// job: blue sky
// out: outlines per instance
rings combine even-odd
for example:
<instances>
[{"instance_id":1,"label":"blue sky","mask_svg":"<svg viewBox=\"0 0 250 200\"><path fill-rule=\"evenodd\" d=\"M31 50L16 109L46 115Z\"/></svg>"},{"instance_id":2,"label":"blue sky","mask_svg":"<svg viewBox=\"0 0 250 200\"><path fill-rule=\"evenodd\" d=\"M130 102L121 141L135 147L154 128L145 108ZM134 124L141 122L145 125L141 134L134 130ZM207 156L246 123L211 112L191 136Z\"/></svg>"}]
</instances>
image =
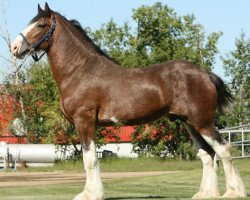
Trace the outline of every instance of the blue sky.
<instances>
[{"instance_id":1,"label":"blue sky","mask_svg":"<svg viewBox=\"0 0 250 200\"><path fill-rule=\"evenodd\" d=\"M220 40L218 45L220 53L216 59L217 61L214 67L214 72L225 78L222 64L219 58L220 55L224 55L235 48L234 42L236 37L238 37L243 28L248 38L250 34L250 11L250 0L244 0L231 1L227 0L162 0L161 2L170 6L176 11L178 15L193 14L196 18L196 22L203 25L207 34L216 31L221 31L224 33ZM131 19L132 9L137 8L143 5L151 5L160 1L150 0L89 0L59 1L47 0L51 8L59 12L69 19L76 19L81 23L83 27L89 27L94 30L99 28L104 23L108 21L112 17L119 24L123 24L126 20L133 24ZM41 1L28 0L24 1L16 0L0 0L0 4L2 1L6 2L7 15L9 28L12 40L24 28L31 18L35 16L37 12L37 4L40 3L43 7L46 1L40 0ZM2 45L4 41L0 40L0 55L8 55L8 50L6 46ZM0 71L4 71L4 62L0 59ZM1 17L0 22L2 22Z\"/></svg>"}]
</instances>

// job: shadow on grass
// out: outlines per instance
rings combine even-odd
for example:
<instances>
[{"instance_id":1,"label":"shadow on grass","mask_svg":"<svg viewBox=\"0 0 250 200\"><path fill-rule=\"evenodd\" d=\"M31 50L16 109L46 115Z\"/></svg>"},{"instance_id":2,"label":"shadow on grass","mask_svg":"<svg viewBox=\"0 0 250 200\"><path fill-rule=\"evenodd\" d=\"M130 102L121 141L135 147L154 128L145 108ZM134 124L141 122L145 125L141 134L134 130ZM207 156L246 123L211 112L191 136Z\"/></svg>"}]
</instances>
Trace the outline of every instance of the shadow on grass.
<instances>
[{"instance_id":1,"label":"shadow on grass","mask_svg":"<svg viewBox=\"0 0 250 200\"><path fill-rule=\"evenodd\" d=\"M105 200L118 200L133 199L165 199L170 197L162 196L151 196L137 197L131 197L127 196L129 197L115 197L105 198Z\"/></svg>"}]
</instances>

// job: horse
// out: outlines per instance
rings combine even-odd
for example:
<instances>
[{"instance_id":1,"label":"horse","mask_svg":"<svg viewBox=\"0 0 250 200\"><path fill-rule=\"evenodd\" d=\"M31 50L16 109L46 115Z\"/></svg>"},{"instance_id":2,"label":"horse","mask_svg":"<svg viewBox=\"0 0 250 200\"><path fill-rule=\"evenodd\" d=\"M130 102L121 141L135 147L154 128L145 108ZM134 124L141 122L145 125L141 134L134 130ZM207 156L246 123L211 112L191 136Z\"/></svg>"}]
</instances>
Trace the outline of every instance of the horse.
<instances>
[{"instance_id":1,"label":"horse","mask_svg":"<svg viewBox=\"0 0 250 200\"><path fill-rule=\"evenodd\" d=\"M104 200L103 188L100 176L99 164L95 147L95 129L97 125L106 126L119 124L134 125L150 122L164 116L174 119L180 119L198 147L198 153L203 163L203 175L199 190L192 198L221 198L217 181L215 155L219 156L223 163L226 179L226 193L221 197L228 198L246 197L246 191L242 180L232 161L231 148L229 143L222 138L215 126L214 119L216 109L222 110L232 102L232 94L222 79L213 73L209 73L189 62L181 60L174 60L142 68L125 68L98 48L85 32L78 21L67 19L59 13L50 9L46 2L44 10L38 3L38 14L31 20L27 26L16 38L11 45L11 51L14 56L20 59L32 52L32 57L37 61L41 58L35 53L42 50L47 54L52 73L60 92L61 109L67 119L74 124L81 141L83 149L83 160L86 173L86 182L83 192L77 195L73 200Z\"/></svg>"}]
</instances>

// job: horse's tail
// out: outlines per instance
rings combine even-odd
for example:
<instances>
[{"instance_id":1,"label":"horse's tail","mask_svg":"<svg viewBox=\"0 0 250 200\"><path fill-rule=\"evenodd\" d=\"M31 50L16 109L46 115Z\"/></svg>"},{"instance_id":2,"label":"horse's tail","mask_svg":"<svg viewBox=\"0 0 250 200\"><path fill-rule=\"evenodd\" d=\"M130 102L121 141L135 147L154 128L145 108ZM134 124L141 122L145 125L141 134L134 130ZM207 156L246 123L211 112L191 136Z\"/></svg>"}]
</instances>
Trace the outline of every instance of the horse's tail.
<instances>
[{"instance_id":1,"label":"horse's tail","mask_svg":"<svg viewBox=\"0 0 250 200\"><path fill-rule=\"evenodd\" d=\"M216 88L217 94L217 104L219 111L223 112L224 111L229 107L230 103L232 103L234 99L230 90L226 84L224 83L222 79L213 73L210 73L210 80L212 81Z\"/></svg>"}]
</instances>

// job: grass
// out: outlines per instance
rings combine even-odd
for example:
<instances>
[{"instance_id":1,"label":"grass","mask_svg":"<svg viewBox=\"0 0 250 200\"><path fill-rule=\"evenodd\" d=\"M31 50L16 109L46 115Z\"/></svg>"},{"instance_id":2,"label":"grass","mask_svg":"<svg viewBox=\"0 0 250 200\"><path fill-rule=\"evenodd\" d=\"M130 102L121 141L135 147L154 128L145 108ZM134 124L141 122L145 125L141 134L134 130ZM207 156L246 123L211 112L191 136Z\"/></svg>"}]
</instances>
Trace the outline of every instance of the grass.
<instances>
[{"instance_id":1,"label":"grass","mask_svg":"<svg viewBox=\"0 0 250 200\"><path fill-rule=\"evenodd\" d=\"M197 190L199 186L200 180L200 170L193 170L188 173L184 172L176 172L176 173L159 176L154 176L139 178L127 178L123 179L115 180L104 181L104 185L105 193L106 200L123 200L127 199L129 200L146 199L150 200L165 199L189 199ZM6 200L45 200L66 200L73 199L74 196L81 191L83 187L82 184L66 184L64 185L43 186L31 187L23 187L3 188L1 189L0 198ZM250 186L250 176L243 177L248 189ZM225 185L222 177L220 177L220 182L221 188L219 189L223 192L225 189ZM247 193L250 193L249 189ZM249 197L245 199L250 199Z\"/></svg>"},{"instance_id":2,"label":"grass","mask_svg":"<svg viewBox=\"0 0 250 200\"><path fill-rule=\"evenodd\" d=\"M187 171L196 169L202 166L199 160L193 161L170 160L165 160L154 158L149 158L129 159L119 159L121 158L114 159L110 158L112 159L108 159L101 161L101 167L102 171L120 172L120 171L124 172L128 171L132 172L141 171L183 171L183 170Z\"/></svg>"},{"instance_id":3,"label":"grass","mask_svg":"<svg viewBox=\"0 0 250 200\"><path fill-rule=\"evenodd\" d=\"M177 160L172 159L166 160L154 158L137 158L139 159L134 158L128 159L130 158L109 158L100 160L101 171L106 172L125 172L148 171L189 171L202 168L202 164L200 160L189 161ZM56 162L54 166L44 167L30 167L23 169L19 169L19 171L30 172L49 172L62 171L66 172L79 171L83 171L83 162L80 160L73 160L71 161L66 161ZM250 159L239 159L234 161L236 166L240 166L243 170L249 168L250 164ZM247 170L240 173L250 173L250 170ZM221 161L219 165L222 165ZM223 170L220 171L223 173Z\"/></svg>"},{"instance_id":4,"label":"grass","mask_svg":"<svg viewBox=\"0 0 250 200\"><path fill-rule=\"evenodd\" d=\"M165 161L165 162L153 159L139 159L136 161L124 159L112 160L114 161L108 160L102 161L101 164L105 171L117 171L119 166L122 171L126 169L124 166L129 167L127 171L147 171L164 170L168 169L174 171L173 173L159 176L152 176L136 178L125 178L114 180L108 180L104 181L105 196L107 200L141 200L176 199L190 199L194 193L198 190L201 179L201 166L199 162L195 161ZM40 186L32 187L20 187L0 188L0 199L9 200L69 200L73 199L75 195L81 192L83 188L83 184L63 184L59 185ZM250 195L250 159L246 159L244 160L239 160L235 161L237 167L240 171L246 186L248 194ZM225 192L225 184L222 167L220 167L219 174L220 189L221 193ZM62 166L55 166L54 171L64 167ZM73 169L78 170L78 167L69 164ZM80 167L80 162L76 165ZM247 200L250 200L250 196L248 196Z\"/></svg>"},{"instance_id":5,"label":"grass","mask_svg":"<svg viewBox=\"0 0 250 200\"><path fill-rule=\"evenodd\" d=\"M183 171L183 170L187 171L196 169L202 167L200 160L190 161L170 160L166 160L154 158L142 158L134 159L136 158L131 159L127 158L108 158L106 159L100 160L101 171L108 172L125 172L148 171ZM54 166L46 167L29 167L25 169L21 169L18 171L37 172L43 172L66 171L83 171L83 164L81 160L75 160L73 161L66 161L56 162Z\"/></svg>"}]
</instances>

